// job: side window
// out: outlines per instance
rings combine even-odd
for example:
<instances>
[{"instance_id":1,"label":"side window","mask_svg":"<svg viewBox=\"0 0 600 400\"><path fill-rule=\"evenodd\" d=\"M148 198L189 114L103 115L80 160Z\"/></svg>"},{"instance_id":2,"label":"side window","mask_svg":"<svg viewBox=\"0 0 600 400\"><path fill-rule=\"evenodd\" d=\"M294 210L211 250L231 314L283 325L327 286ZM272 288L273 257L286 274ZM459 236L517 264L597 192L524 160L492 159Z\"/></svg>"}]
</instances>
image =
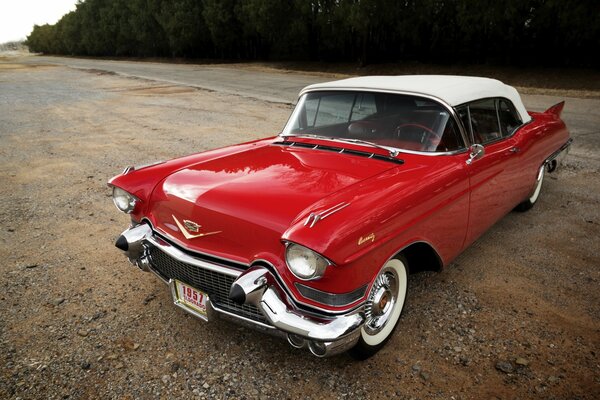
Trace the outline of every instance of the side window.
<instances>
[{"instance_id":1,"label":"side window","mask_svg":"<svg viewBox=\"0 0 600 400\"><path fill-rule=\"evenodd\" d=\"M504 99L500 99L498 103L498 112L502 134L503 138L504 137L510 136L522 123L513 105L510 101Z\"/></svg>"},{"instance_id":2,"label":"side window","mask_svg":"<svg viewBox=\"0 0 600 400\"><path fill-rule=\"evenodd\" d=\"M486 99L478 101L469 104L470 119L474 142L480 144L484 144L498 139L502 137L498 121L498 116L496 110L496 103L495 99Z\"/></svg>"},{"instance_id":3,"label":"side window","mask_svg":"<svg viewBox=\"0 0 600 400\"><path fill-rule=\"evenodd\" d=\"M465 106L458 107L456 110L457 114L463 125L467 134L471 141L473 141L473 140L469 115L469 110L467 105L463 105Z\"/></svg>"}]
</instances>

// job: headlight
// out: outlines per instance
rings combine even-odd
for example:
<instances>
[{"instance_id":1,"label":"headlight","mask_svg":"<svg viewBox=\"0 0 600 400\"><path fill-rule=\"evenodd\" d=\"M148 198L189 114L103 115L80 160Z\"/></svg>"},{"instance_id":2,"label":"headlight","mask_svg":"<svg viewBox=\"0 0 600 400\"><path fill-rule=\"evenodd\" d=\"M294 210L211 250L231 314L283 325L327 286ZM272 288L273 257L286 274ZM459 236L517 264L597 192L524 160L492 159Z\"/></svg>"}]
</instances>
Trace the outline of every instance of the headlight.
<instances>
[{"instance_id":1,"label":"headlight","mask_svg":"<svg viewBox=\"0 0 600 400\"><path fill-rule=\"evenodd\" d=\"M138 201L138 199L124 190L117 187L113 187L113 201L116 207L121 211L128 214L133 211Z\"/></svg>"},{"instance_id":2,"label":"headlight","mask_svg":"<svg viewBox=\"0 0 600 400\"><path fill-rule=\"evenodd\" d=\"M295 244L288 244L286 251L286 261L289 268L294 275L300 279L305 280L311 280L320 278L324 274L325 270L329 263L326 259L317 253L303 246Z\"/></svg>"}]
</instances>

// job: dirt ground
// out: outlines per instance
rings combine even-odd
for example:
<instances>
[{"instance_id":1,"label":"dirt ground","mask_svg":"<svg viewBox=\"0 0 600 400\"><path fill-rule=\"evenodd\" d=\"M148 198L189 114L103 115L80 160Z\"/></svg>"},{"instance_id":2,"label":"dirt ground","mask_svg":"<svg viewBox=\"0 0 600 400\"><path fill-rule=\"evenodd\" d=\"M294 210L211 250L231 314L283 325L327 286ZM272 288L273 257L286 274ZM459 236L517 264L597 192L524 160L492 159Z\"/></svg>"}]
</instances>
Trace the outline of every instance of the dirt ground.
<instances>
[{"instance_id":1,"label":"dirt ground","mask_svg":"<svg viewBox=\"0 0 600 400\"><path fill-rule=\"evenodd\" d=\"M112 244L129 220L114 208L105 182L127 165L162 160L278 133L288 117L290 106L115 75L56 66L25 66L7 61L0 66L0 398L22 399L155 398L275 398L528 399L596 399L600 397L600 178L600 156L581 147L600 138L598 114L589 116L594 131L572 133L588 139L577 141L564 169L545 180L540 201L530 212L509 214L442 272L411 276L408 303L395 335L377 357L357 363L345 355L319 360L305 351L293 349L284 341L221 320L206 324L175 308L163 282L132 267Z\"/></svg>"}]
</instances>

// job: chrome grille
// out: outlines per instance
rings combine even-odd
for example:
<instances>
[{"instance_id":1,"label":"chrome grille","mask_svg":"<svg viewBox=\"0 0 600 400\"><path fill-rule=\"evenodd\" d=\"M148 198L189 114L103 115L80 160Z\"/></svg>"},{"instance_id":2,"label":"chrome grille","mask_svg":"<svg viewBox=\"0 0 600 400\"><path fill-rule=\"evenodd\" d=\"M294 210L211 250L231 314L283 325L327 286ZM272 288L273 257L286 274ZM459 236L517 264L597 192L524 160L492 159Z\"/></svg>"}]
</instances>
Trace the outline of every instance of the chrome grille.
<instances>
[{"instance_id":1,"label":"chrome grille","mask_svg":"<svg viewBox=\"0 0 600 400\"><path fill-rule=\"evenodd\" d=\"M208 294L212 304L221 309L262 323L269 324L264 316L255 306L246 304L240 305L230 300L228 295L235 278L227 275L205 269L185 263L173 258L154 246L150 246L148 250L152 266L161 275L166 279L176 279L185 283Z\"/></svg>"}]
</instances>

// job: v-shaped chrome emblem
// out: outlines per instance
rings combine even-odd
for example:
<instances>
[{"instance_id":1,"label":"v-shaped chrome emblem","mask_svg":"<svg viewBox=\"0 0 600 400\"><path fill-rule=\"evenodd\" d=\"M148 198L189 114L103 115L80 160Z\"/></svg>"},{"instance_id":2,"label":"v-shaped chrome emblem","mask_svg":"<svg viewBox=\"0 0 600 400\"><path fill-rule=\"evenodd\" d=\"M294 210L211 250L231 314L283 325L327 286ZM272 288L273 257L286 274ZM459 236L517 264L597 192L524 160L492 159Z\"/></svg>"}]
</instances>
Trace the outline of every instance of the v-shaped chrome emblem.
<instances>
[{"instance_id":1,"label":"v-shaped chrome emblem","mask_svg":"<svg viewBox=\"0 0 600 400\"><path fill-rule=\"evenodd\" d=\"M223 231L218 231L202 233L194 234L188 232L188 230L193 230L197 233L202 226L189 220L184 220L184 224L180 223L178 219L173 215L172 216L176 224L186 239L190 240L191 239L203 237L220 233Z\"/></svg>"}]
</instances>

